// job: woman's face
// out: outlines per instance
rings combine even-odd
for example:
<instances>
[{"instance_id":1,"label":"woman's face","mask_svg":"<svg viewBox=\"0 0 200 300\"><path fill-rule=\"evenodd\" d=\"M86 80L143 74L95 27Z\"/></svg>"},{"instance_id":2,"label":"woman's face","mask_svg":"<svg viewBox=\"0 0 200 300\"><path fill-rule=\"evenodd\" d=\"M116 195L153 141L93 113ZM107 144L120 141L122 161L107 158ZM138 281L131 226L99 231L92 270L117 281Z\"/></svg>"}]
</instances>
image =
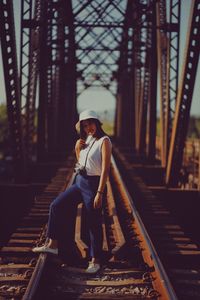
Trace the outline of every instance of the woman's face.
<instances>
[{"instance_id":1,"label":"woman's face","mask_svg":"<svg viewBox=\"0 0 200 300\"><path fill-rule=\"evenodd\" d=\"M82 123L83 128L86 134L86 135L90 135L94 136L96 132L97 128L96 129L96 125L93 119L89 119L87 120L83 120Z\"/></svg>"}]
</instances>

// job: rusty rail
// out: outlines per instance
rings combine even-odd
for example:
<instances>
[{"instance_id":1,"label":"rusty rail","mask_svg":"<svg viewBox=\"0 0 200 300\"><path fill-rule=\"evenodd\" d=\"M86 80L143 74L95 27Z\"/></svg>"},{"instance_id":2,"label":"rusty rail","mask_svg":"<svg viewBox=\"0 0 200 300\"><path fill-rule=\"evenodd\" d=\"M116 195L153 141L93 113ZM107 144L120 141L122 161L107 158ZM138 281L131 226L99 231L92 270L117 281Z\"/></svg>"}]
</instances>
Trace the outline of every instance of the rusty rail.
<instances>
[{"instance_id":1,"label":"rusty rail","mask_svg":"<svg viewBox=\"0 0 200 300\"><path fill-rule=\"evenodd\" d=\"M114 158L112 156L112 174L116 183L118 186L118 188L123 196L124 201L126 201L131 210L131 212L133 215L136 228L135 229L140 238L142 249L143 249L142 254L144 259L149 266L155 268L153 285L155 288L155 290L158 290L160 294L160 299L167 300L176 300L177 297L168 277L163 266L155 249L147 232L139 214L129 193L123 181L115 162Z\"/></svg>"},{"instance_id":2,"label":"rusty rail","mask_svg":"<svg viewBox=\"0 0 200 300\"><path fill-rule=\"evenodd\" d=\"M32 275L28 285L25 293L22 299L23 300L32 300L35 295L39 285L45 266L48 262L48 256L46 253L42 253L40 254L38 259ZM74 174L73 174L67 184L68 185L64 185L63 191L64 190L68 187L71 186L74 180Z\"/></svg>"}]
</instances>

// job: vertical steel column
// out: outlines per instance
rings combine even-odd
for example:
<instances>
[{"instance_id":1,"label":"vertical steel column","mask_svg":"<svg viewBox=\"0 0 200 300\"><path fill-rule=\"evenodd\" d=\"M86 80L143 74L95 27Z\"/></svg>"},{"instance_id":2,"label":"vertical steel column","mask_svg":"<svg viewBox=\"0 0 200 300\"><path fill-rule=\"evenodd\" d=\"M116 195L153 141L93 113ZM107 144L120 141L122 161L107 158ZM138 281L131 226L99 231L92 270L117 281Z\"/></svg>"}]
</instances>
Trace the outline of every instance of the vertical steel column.
<instances>
[{"instance_id":1,"label":"vertical steel column","mask_svg":"<svg viewBox=\"0 0 200 300\"><path fill-rule=\"evenodd\" d=\"M75 133L75 129L74 125L77 119L77 102L76 104L77 96L77 67L76 62L77 64L76 55L75 30L74 25L74 18L72 8L72 1L68 1L67 6L68 15L67 16L68 20L67 20L69 36L68 39L69 46L68 44L68 49L65 49L67 55L67 51L68 53L68 58L66 82L63 82L63 85L65 89L66 93L65 101L67 101L67 113L66 117L67 119L65 125L66 123L66 130L67 134L65 135L65 139L66 143L65 143L64 147L67 146L67 149L71 149L73 147L74 143L74 139L76 135ZM65 84L68 82L68 85Z\"/></svg>"},{"instance_id":2,"label":"vertical steel column","mask_svg":"<svg viewBox=\"0 0 200 300\"><path fill-rule=\"evenodd\" d=\"M181 0L170 0L169 15L169 24L167 24L166 7L165 0L159 0L157 3L157 24L158 28L157 32L158 58L158 62L160 73L160 110L161 144L161 160L162 166L166 167L169 149L169 145L171 134L175 108L178 85L179 61L179 46L180 24L180 8Z\"/></svg>"},{"instance_id":3,"label":"vertical steel column","mask_svg":"<svg viewBox=\"0 0 200 300\"><path fill-rule=\"evenodd\" d=\"M40 42L41 42L40 75L39 118L38 140L39 142L39 155L41 159L45 158L50 159L54 158L59 160L65 158L67 147L72 147L72 139L75 135L75 129L74 127L76 111L75 101L76 97L76 72L75 49L73 26L73 19L71 2L67 2L60 0L54 1L50 0L45 2L45 10L42 35Z\"/></svg>"},{"instance_id":4,"label":"vertical steel column","mask_svg":"<svg viewBox=\"0 0 200 300\"><path fill-rule=\"evenodd\" d=\"M146 60L145 64L143 81L141 83L141 89L139 109L139 154L145 154L146 152L146 145L147 121L147 109L149 98L150 80L150 76L149 63L150 57L148 53L146 55Z\"/></svg>"},{"instance_id":5,"label":"vertical steel column","mask_svg":"<svg viewBox=\"0 0 200 300\"><path fill-rule=\"evenodd\" d=\"M151 35L150 64L150 74L151 72L150 81L149 99L148 116L148 120L147 139L148 143L147 144L147 156L150 161L154 161L155 160L156 148L156 121L157 115L156 117L157 103L157 49L156 28L156 3L152 1L152 12L151 16L152 22Z\"/></svg>"},{"instance_id":6,"label":"vertical steel column","mask_svg":"<svg viewBox=\"0 0 200 300\"><path fill-rule=\"evenodd\" d=\"M134 88L135 120L135 146L136 152L139 152L140 138L140 121L141 99L141 94L143 89L142 79L143 57L142 59L143 53L143 49L144 43L142 39L141 40L142 34L142 29L140 25L141 25L142 21L142 14L143 10L141 6L140 5L140 0L136 0L131 2L132 6L132 10L133 32L132 63L133 68L134 84Z\"/></svg>"},{"instance_id":7,"label":"vertical steel column","mask_svg":"<svg viewBox=\"0 0 200 300\"><path fill-rule=\"evenodd\" d=\"M63 72L64 64L64 26L63 5L60 4L60 1L55 1L57 2L50 1L50 5L48 31L48 41L49 53L50 57L48 65L48 87L49 94L47 108L47 144L48 154L54 155L60 151L62 141L62 137L61 137L63 130L60 129L63 119L63 115L66 110L64 104L62 100L63 96L63 91L61 90L62 84L61 86L62 77L64 76ZM60 109L62 106L62 110Z\"/></svg>"},{"instance_id":8,"label":"vertical steel column","mask_svg":"<svg viewBox=\"0 0 200 300\"><path fill-rule=\"evenodd\" d=\"M32 7L32 0L22 0L21 3L21 25L20 46L20 85L21 99L22 111L26 105L27 97L27 92L29 76L29 61L30 57L31 37Z\"/></svg>"},{"instance_id":9,"label":"vertical steel column","mask_svg":"<svg viewBox=\"0 0 200 300\"><path fill-rule=\"evenodd\" d=\"M150 87L150 62L151 58L149 54L151 47L151 22L152 24L151 17L152 10L151 7L151 2L147 1L143 1L137 0L138 1L131 2L132 6L133 26L133 41L132 64L134 68L134 91L135 131L135 148L138 154L146 155L147 149L146 144L147 140L147 118Z\"/></svg>"},{"instance_id":10,"label":"vertical steel column","mask_svg":"<svg viewBox=\"0 0 200 300\"><path fill-rule=\"evenodd\" d=\"M117 98L118 102L118 106L117 104L118 111L116 115L118 117L117 120L118 135L119 139L117 140L123 145L127 144L126 143L126 125L127 119L126 117L128 100L127 99L127 90L128 88L127 81L128 55L128 28L127 23L125 20L123 31L120 53L119 63L118 76L118 96ZM128 16L127 11L128 13L128 7L127 5L126 13L126 17Z\"/></svg>"},{"instance_id":11,"label":"vertical steel column","mask_svg":"<svg viewBox=\"0 0 200 300\"><path fill-rule=\"evenodd\" d=\"M20 89L18 73L17 62L16 43L15 36L14 19L13 6L12 1L8 0L1 1L0 2L0 32L2 52L4 73L6 89L7 107L8 117L10 129L12 146L13 151L12 155L14 160L15 173L15 177L16 181L23 181L26 175L25 156L23 141L22 130L21 110L20 105Z\"/></svg>"},{"instance_id":12,"label":"vertical steel column","mask_svg":"<svg viewBox=\"0 0 200 300\"><path fill-rule=\"evenodd\" d=\"M121 133L120 140L123 146L129 147L133 145L134 138L135 137L131 136L133 125L134 127L134 122L130 122L132 121L133 114L134 112L132 103L131 90L130 91L131 86L130 84L131 74L127 71L129 70L125 70L122 74L121 90L120 95L121 93L121 123L120 121Z\"/></svg>"},{"instance_id":13,"label":"vertical steel column","mask_svg":"<svg viewBox=\"0 0 200 300\"><path fill-rule=\"evenodd\" d=\"M129 75L129 107L128 111L129 117L129 122L127 130L128 130L128 143L132 150L135 151L135 107L134 88L134 72L133 67L134 69L133 60L132 62L130 71L128 75Z\"/></svg>"},{"instance_id":14,"label":"vertical steel column","mask_svg":"<svg viewBox=\"0 0 200 300\"><path fill-rule=\"evenodd\" d=\"M40 81L39 98L38 121L38 160L50 159L55 158L56 153L60 152L60 126L61 120L65 111L64 108L60 113L59 107L62 106L60 97L62 93L61 88L61 79L64 74L60 74L64 64L64 23L62 11L64 9L62 1L54 1L50 0L45 2L45 7L43 17L43 25L40 43L41 43L40 50Z\"/></svg>"},{"instance_id":15,"label":"vertical steel column","mask_svg":"<svg viewBox=\"0 0 200 300\"><path fill-rule=\"evenodd\" d=\"M140 35L141 28L134 28L133 53L134 74L134 89L135 109L135 147L137 152L139 152L140 138L139 131L140 133L140 117L141 101L143 88L142 79L142 70L143 64L141 56L142 54L141 47L142 49L142 41L138 41L140 40L141 33Z\"/></svg>"},{"instance_id":16,"label":"vertical steel column","mask_svg":"<svg viewBox=\"0 0 200 300\"><path fill-rule=\"evenodd\" d=\"M22 109L24 113L25 125L24 123L25 143L26 151L27 155L27 159L31 161L32 157L35 153L33 153L33 141L36 133L34 124L35 120L36 91L37 79L38 74L39 52L39 40L41 12L43 10L42 5L42 0L36 0L34 10L34 16L32 16L33 5L32 4L33 0L25 1L23 0L21 10L21 36L20 59L20 79L21 95Z\"/></svg>"},{"instance_id":17,"label":"vertical steel column","mask_svg":"<svg viewBox=\"0 0 200 300\"><path fill-rule=\"evenodd\" d=\"M64 25L63 48L63 66L60 71L61 71L60 92L60 110L59 115L62 116L61 123L60 121L58 132L60 132L60 142L63 155L66 157L66 151L71 150L74 144L75 132L76 110L77 112L76 105L76 60L75 53L76 49L74 31L74 19L72 11L72 5L70 0L63 7L63 12Z\"/></svg>"},{"instance_id":18,"label":"vertical steel column","mask_svg":"<svg viewBox=\"0 0 200 300\"><path fill-rule=\"evenodd\" d=\"M166 166L167 158L167 141L169 121L169 66L168 61L169 63L169 40L167 36L167 29L166 6L166 0L159 0L157 3L157 41L158 61L158 65L160 73L160 122L161 156L161 163L164 168Z\"/></svg>"},{"instance_id":19,"label":"vertical steel column","mask_svg":"<svg viewBox=\"0 0 200 300\"><path fill-rule=\"evenodd\" d=\"M166 173L166 184L171 186L175 186L178 181L179 172L181 167L182 162L183 152L188 127L190 110L192 99L195 81L199 58L200 48L200 38L199 40L200 32L200 0L194 0L192 3L190 21L190 27L188 32L186 52L184 62L185 62L181 80L180 84L181 84L177 98L177 103L170 146L169 152L169 156Z\"/></svg>"},{"instance_id":20,"label":"vertical steel column","mask_svg":"<svg viewBox=\"0 0 200 300\"><path fill-rule=\"evenodd\" d=\"M152 43L152 28L153 30L152 21L152 3L150 2L144 6L143 11L143 21L141 27L142 33L142 37L145 41L145 45L143 55L144 63L144 67L142 71L142 80L141 84L142 90L140 96L141 96L140 100L139 123L139 154L146 155L147 153L147 145L149 142L147 133L148 119L148 108L150 99L151 91L152 86L151 85L152 67L151 69L152 56L151 58L153 44Z\"/></svg>"},{"instance_id":21,"label":"vertical steel column","mask_svg":"<svg viewBox=\"0 0 200 300\"><path fill-rule=\"evenodd\" d=\"M124 24L123 35L121 45L121 50L119 63L118 78L118 93L117 102L118 100L117 109L117 126L119 138L120 142L125 146L130 147L134 150L135 146L135 132L134 125L135 127L134 97L133 82L134 84L133 69L133 26L132 22L133 18L132 11L132 1L128 1L126 11Z\"/></svg>"},{"instance_id":22,"label":"vertical steel column","mask_svg":"<svg viewBox=\"0 0 200 300\"><path fill-rule=\"evenodd\" d=\"M116 107L115 120L115 124L114 129L115 127L114 135L118 141L120 138L120 119L121 103L121 96L119 92L119 84L120 84L118 80L118 87L116 97Z\"/></svg>"},{"instance_id":23,"label":"vertical steel column","mask_svg":"<svg viewBox=\"0 0 200 300\"><path fill-rule=\"evenodd\" d=\"M51 58L49 47L48 42L47 44L48 38L48 27L49 19L48 21L49 8L49 4L47 0L44 3L43 9L41 13L41 32L39 42L40 47L39 60L39 68L40 72L39 83L39 94L38 117L37 140L37 154L39 162L46 159L47 153L47 105L51 87L48 84L48 65Z\"/></svg>"},{"instance_id":24,"label":"vertical steel column","mask_svg":"<svg viewBox=\"0 0 200 300\"><path fill-rule=\"evenodd\" d=\"M181 5L181 0L170 0L170 7L169 18L170 16L168 28L169 34L169 74L168 78L169 82L168 86L169 90L168 92L169 100L169 120L167 136L167 156L168 156L170 140L171 136L174 117L175 112L177 95L178 91L179 68L179 57L180 35L180 27Z\"/></svg>"}]
</instances>

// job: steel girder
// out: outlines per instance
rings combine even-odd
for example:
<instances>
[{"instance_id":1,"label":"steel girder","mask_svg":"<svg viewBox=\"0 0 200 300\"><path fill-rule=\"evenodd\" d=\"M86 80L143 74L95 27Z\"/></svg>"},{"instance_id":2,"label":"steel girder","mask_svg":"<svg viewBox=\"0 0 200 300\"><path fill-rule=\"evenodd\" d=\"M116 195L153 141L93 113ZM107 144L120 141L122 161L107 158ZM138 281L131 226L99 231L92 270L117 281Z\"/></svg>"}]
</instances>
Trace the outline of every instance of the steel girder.
<instances>
[{"instance_id":1,"label":"steel girder","mask_svg":"<svg viewBox=\"0 0 200 300\"><path fill-rule=\"evenodd\" d=\"M169 23L169 63L168 61L169 69L169 83L168 87L169 91L168 90L169 100L169 124L167 136L167 150L166 152L168 157L170 139L171 137L173 123L176 105L177 94L178 92L179 69L179 59L180 37L180 29L181 7L181 0L170 0L170 9L169 14L170 18Z\"/></svg>"},{"instance_id":2,"label":"steel girder","mask_svg":"<svg viewBox=\"0 0 200 300\"><path fill-rule=\"evenodd\" d=\"M166 184L168 185L175 186L178 181L179 172L181 167L182 162L183 152L188 127L190 110L196 75L199 58L200 48L200 38L199 40L200 32L200 0L193 0L192 5L190 22L190 27L188 33L186 48L186 51L184 59L184 66L178 94L175 115L174 120L171 140L170 144L169 155L166 173Z\"/></svg>"},{"instance_id":3,"label":"steel girder","mask_svg":"<svg viewBox=\"0 0 200 300\"><path fill-rule=\"evenodd\" d=\"M122 143L127 146L132 146L138 153L146 155L149 159L154 159L155 155L156 114L156 73L157 69L156 46L155 7L155 1L142 1L136 0L134 1L128 1L123 30L122 40L120 48L120 54L118 74L117 115L116 129L117 136Z\"/></svg>"},{"instance_id":4,"label":"steel girder","mask_svg":"<svg viewBox=\"0 0 200 300\"><path fill-rule=\"evenodd\" d=\"M132 10L132 6L131 1L128 1L125 16L123 30L122 39L120 47L120 56L118 62L118 69L117 76L118 82L117 93L117 97L115 133L117 137L119 142L125 146L128 146L134 149L135 145L134 116L135 116L134 109L135 108L134 101L134 87L133 64L132 56L133 42L133 30L132 25L133 21Z\"/></svg>"},{"instance_id":5,"label":"steel girder","mask_svg":"<svg viewBox=\"0 0 200 300\"><path fill-rule=\"evenodd\" d=\"M66 2L61 0L53 1L44 1L44 8L42 20L42 25L40 43L40 75L39 96L38 119L38 156L39 160L45 159L50 155L57 153L57 159L62 158L66 155L66 149L72 147L73 142L72 138L75 119L76 107L75 108L76 92L76 72L75 49L73 27L73 19L71 1Z\"/></svg>"},{"instance_id":6,"label":"steel girder","mask_svg":"<svg viewBox=\"0 0 200 300\"><path fill-rule=\"evenodd\" d=\"M168 93L169 91L168 87L169 83L169 68L167 68L169 60L169 43L167 33L167 29L166 4L166 0L159 0L157 3L157 28L158 26L157 35L158 61L158 63L160 74L160 127L161 149L161 160L162 166L166 166L167 154L167 134L169 123L169 97Z\"/></svg>"},{"instance_id":7,"label":"steel girder","mask_svg":"<svg viewBox=\"0 0 200 300\"><path fill-rule=\"evenodd\" d=\"M163 167L166 167L168 155L170 139L171 137L172 124L174 116L178 84L179 55L179 46L180 24L180 0L170 0L169 15L169 23L167 22L166 9L166 0L159 0L157 3L157 28L158 26L157 35L158 61L160 76L160 124L161 132L160 136L161 140L161 162Z\"/></svg>"},{"instance_id":8,"label":"steel girder","mask_svg":"<svg viewBox=\"0 0 200 300\"><path fill-rule=\"evenodd\" d=\"M13 6L12 1L7 0L1 1L0 2L0 32L2 51L3 62L5 83L6 90L7 104L7 110L10 129L11 140L12 144L12 153L15 170L15 177L16 181L23 181L26 172L25 155L25 150L23 142L22 119L21 111L20 94L20 87L18 74L16 46L15 33L14 21Z\"/></svg>"},{"instance_id":9,"label":"steel girder","mask_svg":"<svg viewBox=\"0 0 200 300\"><path fill-rule=\"evenodd\" d=\"M133 54L134 76L135 94L134 92L135 100L135 127L136 147L136 151L140 154L146 155L149 159L154 159L155 155L155 145L156 123L156 85L157 87L156 76L157 67L156 58L156 33L155 20L156 14L154 1L132 1L132 11L134 16L133 25Z\"/></svg>"},{"instance_id":10,"label":"steel girder","mask_svg":"<svg viewBox=\"0 0 200 300\"><path fill-rule=\"evenodd\" d=\"M156 43L157 45L156 28L156 2L154 1L150 3L151 11L151 12L149 16L150 22L150 37L151 45L149 51L148 49L149 61L150 77L149 81L150 81L148 104L147 125L147 135L146 140L147 138L146 154L148 161L152 161L153 162L155 161L156 149L156 123L157 115L156 117L157 107L157 50Z\"/></svg>"},{"instance_id":11,"label":"steel girder","mask_svg":"<svg viewBox=\"0 0 200 300\"><path fill-rule=\"evenodd\" d=\"M75 27L77 68L78 82L77 80L78 94L79 95L86 89L90 87L97 89L102 87L110 91L115 97L116 95L117 84L116 79L117 64L119 57L119 47L121 40L124 18L125 9L127 0L88 0L82 1L79 0L72 2L73 6L74 21Z\"/></svg>"},{"instance_id":12,"label":"steel girder","mask_svg":"<svg viewBox=\"0 0 200 300\"><path fill-rule=\"evenodd\" d=\"M41 24L41 14L43 10L43 0L35 0L34 9L34 16L33 13L33 0L22 0L21 3L21 34L20 57L20 76L21 98L21 108L24 116L25 122L25 132L24 130L25 147L27 155L27 158L30 162L35 154L33 150L33 145L36 134L35 123L34 125L36 114L36 91L38 74L39 58L39 40Z\"/></svg>"},{"instance_id":13,"label":"steel girder","mask_svg":"<svg viewBox=\"0 0 200 300\"><path fill-rule=\"evenodd\" d=\"M141 56L141 60L143 61L143 65L141 69L141 81L140 88L141 86L140 94L140 98L138 99L139 113L138 135L138 140L139 144L137 149L140 154L145 154L146 152L146 148L147 118L147 113L149 97L150 81L151 74L150 65L150 55L149 51L151 48L151 29L152 25L151 22L151 18L148 18L148 13L150 13L147 6L147 1L145 5L143 8L143 12L140 16L141 24L144 26L141 26L140 31L140 37L142 41L143 39L143 52ZM138 6L137 9L138 11Z\"/></svg>"}]
</instances>

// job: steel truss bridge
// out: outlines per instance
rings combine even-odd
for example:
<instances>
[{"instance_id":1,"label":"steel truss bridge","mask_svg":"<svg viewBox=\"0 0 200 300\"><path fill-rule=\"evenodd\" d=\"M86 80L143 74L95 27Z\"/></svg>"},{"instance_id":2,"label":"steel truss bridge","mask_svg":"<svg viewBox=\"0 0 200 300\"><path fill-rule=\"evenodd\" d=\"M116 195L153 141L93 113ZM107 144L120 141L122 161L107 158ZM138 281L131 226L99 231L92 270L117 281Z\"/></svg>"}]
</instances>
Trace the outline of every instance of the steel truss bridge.
<instances>
[{"instance_id":1,"label":"steel truss bridge","mask_svg":"<svg viewBox=\"0 0 200 300\"><path fill-rule=\"evenodd\" d=\"M176 186L182 161L198 64L200 47L200 0L191 0L191 13L181 75L179 75L181 0L24 0L20 1L20 40L16 40L13 0L0 0L0 33L9 125L15 169L15 180L23 183L27 180L29 165L37 152L37 161L46 161L54 159L65 159L67 149L72 149L76 135L74 125L78 118L76 100L83 91L94 86L103 87L112 93L116 99L116 114L114 130L114 137L117 144L131 149L134 153L153 163L156 158L156 131L157 108L159 104L160 110L161 166L165 169L165 181L168 186ZM18 56L17 51L18 44L20 51Z\"/></svg>"}]
</instances>

